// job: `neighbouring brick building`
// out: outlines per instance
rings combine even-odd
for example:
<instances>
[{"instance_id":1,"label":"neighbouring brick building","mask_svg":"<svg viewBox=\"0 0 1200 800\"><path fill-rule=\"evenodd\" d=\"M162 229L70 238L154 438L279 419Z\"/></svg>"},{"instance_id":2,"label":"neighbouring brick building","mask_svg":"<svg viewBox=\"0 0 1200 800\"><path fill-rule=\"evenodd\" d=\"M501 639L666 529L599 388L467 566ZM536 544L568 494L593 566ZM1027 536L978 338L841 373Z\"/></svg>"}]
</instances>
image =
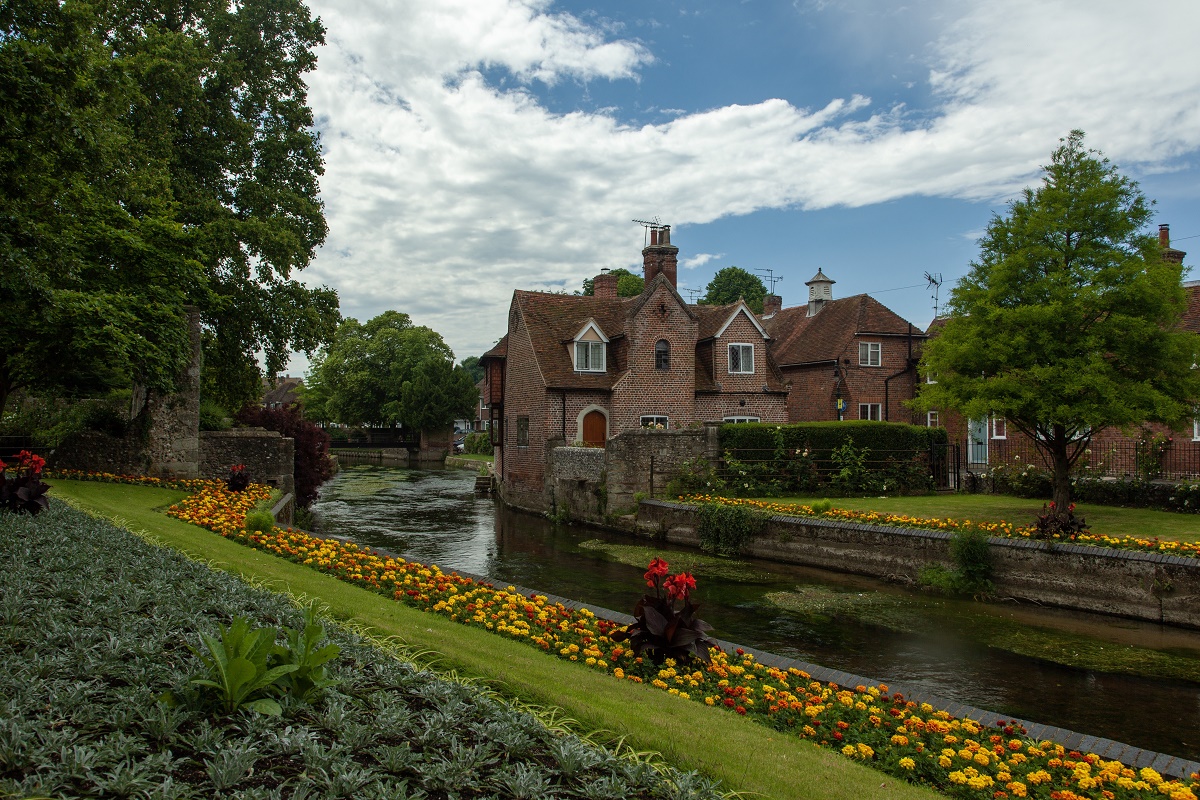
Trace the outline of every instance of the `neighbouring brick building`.
<instances>
[{"instance_id":1,"label":"neighbouring brick building","mask_svg":"<svg viewBox=\"0 0 1200 800\"><path fill-rule=\"evenodd\" d=\"M1195 418L1182 429L1172 430L1160 424L1148 424L1128 433L1113 427L1097 432L1077 466L1088 467L1096 475L1117 476L1161 477L1175 480L1200 478L1200 418ZM962 459L967 470L978 472L1000 465L1019 466L1025 464L1044 466L1043 458L1035 442L1008 424L1004 418L993 416L970 420L951 410L929 413L933 423L947 427L951 442L962 443ZM1187 281L1183 285L1187 293L1187 307L1180 322L1181 329L1200 334L1200 281ZM1159 240L1164 259L1181 264L1186 253L1170 246L1169 226L1162 223L1159 227ZM940 318L933 321L926 332L928 337L936 336L946 319ZM1156 444L1149 441L1155 434L1171 437L1169 442ZM1158 448L1159 454L1151 455L1152 448Z\"/></svg>"},{"instance_id":2,"label":"neighbouring brick building","mask_svg":"<svg viewBox=\"0 0 1200 800\"><path fill-rule=\"evenodd\" d=\"M764 304L763 324L771 338L771 351L786 384L790 385L788 400L788 421L799 422L862 419L927 424L926 415L915 415L903 404L915 396L917 377L916 366L926 334L865 293L833 300L832 280L819 271L809 282L809 304L781 310L778 296L768 295Z\"/></svg>"},{"instance_id":3,"label":"neighbouring brick building","mask_svg":"<svg viewBox=\"0 0 1200 800\"><path fill-rule=\"evenodd\" d=\"M524 506L536 508L545 492L547 447L577 442L600 447L615 434L645 427L686 428L708 420L786 422L788 388L768 349L770 338L762 323L743 302L720 306L688 305L676 291L677 249L670 241L670 227L651 228L649 244L643 250L645 289L638 297L618 297L616 276L601 274L594 279L594 296L514 291L505 338L480 359L485 368L485 399L489 405L501 492Z\"/></svg>"}]
</instances>

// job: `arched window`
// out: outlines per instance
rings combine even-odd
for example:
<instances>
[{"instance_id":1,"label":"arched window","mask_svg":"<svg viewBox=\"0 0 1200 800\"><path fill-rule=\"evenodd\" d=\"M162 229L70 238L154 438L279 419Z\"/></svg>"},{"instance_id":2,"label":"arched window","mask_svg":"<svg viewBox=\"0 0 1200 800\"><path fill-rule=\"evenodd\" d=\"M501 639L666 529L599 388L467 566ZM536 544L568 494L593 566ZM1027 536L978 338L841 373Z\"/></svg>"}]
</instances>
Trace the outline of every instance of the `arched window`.
<instances>
[{"instance_id":1,"label":"arched window","mask_svg":"<svg viewBox=\"0 0 1200 800\"><path fill-rule=\"evenodd\" d=\"M670 370L670 343L664 339L659 339L655 345L655 368L662 370Z\"/></svg>"}]
</instances>

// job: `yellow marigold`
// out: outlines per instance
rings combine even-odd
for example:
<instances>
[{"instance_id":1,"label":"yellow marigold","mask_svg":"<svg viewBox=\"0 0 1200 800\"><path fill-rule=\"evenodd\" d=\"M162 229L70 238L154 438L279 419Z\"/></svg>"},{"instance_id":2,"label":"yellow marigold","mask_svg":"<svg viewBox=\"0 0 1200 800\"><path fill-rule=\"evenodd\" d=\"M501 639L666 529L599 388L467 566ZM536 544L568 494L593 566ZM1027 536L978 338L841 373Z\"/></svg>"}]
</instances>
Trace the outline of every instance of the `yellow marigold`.
<instances>
[{"instance_id":1,"label":"yellow marigold","mask_svg":"<svg viewBox=\"0 0 1200 800\"><path fill-rule=\"evenodd\" d=\"M915 762L912 758L908 757L904 757L899 760L899 766L904 769L908 770L912 770L915 766Z\"/></svg>"}]
</instances>

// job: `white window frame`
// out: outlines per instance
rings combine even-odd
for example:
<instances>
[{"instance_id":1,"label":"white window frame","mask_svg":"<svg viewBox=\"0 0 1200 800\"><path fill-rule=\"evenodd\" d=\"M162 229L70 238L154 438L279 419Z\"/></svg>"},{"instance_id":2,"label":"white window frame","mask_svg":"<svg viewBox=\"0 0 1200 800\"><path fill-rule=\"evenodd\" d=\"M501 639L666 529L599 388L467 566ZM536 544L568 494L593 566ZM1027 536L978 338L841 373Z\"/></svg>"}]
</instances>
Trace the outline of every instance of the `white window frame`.
<instances>
[{"instance_id":1,"label":"white window frame","mask_svg":"<svg viewBox=\"0 0 1200 800\"><path fill-rule=\"evenodd\" d=\"M940 427L940 417L938 411L929 411L927 414L926 426L930 428L935 428Z\"/></svg>"},{"instance_id":2,"label":"white window frame","mask_svg":"<svg viewBox=\"0 0 1200 800\"><path fill-rule=\"evenodd\" d=\"M992 417L990 420L990 438L995 439L1007 439L1007 425L1006 418L1002 417Z\"/></svg>"},{"instance_id":3,"label":"white window frame","mask_svg":"<svg viewBox=\"0 0 1200 800\"><path fill-rule=\"evenodd\" d=\"M754 347L753 343L730 343L728 346L728 370L729 374L755 374ZM739 369L734 370L734 348L738 348L739 359ZM746 357L747 347L749 354L749 369L745 369L747 360Z\"/></svg>"},{"instance_id":4,"label":"white window frame","mask_svg":"<svg viewBox=\"0 0 1200 800\"><path fill-rule=\"evenodd\" d=\"M879 367L882 363L882 348L880 342L859 342L859 366L874 367Z\"/></svg>"},{"instance_id":5,"label":"white window frame","mask_svg":"<svg viewBox=\"0 0 1200 800\"><path fill-rule=\"evenodd\" d=\"M669 429L669 419L667 415L655 414L640 415L640 425L644 428L653 428L660 424L663 429Z\"/></svg>"},{"instance_id":6,"label":"white window frame","mask_svg":"<svg viewBox=\"0 0 1200 800\"><path fill-rule=\"evenodd\" d=\"M882 403L859 403L859 420L882 421ZM867 416L863 416L864 409L867 409Z\"/></svg>"},{"instance_id":7,"label":"white window frame","mask_svg":"<svg viewBox=\"0 0 1200 800\"><path fill-rule=\"evenodd\" d=\"M727 416L723 418L723 422L728 423L756 423L760 422L760 418L755 416Z\"/></svg>"},{"instance_id":8,"label":"white window frame","mask_svg":"<svg viewBox=\"0 0 1200 800\"><path fill-rule=\"evenodd\" d=\"M602 373L606 372L606 343L602 341L575 341L575 372ZM598 368L592 364L599 363Z\"/></svg>"},{"instance_id":9,"label":"white window frame","mask_svg":"<svg viewBox=\"0 0 1200 800\"><path fill-rule=\"evenodd\" d=\"M1200 441L1200 417L1193 417L1193 426L1192 441Z\"/></svg>"}]
</instances>

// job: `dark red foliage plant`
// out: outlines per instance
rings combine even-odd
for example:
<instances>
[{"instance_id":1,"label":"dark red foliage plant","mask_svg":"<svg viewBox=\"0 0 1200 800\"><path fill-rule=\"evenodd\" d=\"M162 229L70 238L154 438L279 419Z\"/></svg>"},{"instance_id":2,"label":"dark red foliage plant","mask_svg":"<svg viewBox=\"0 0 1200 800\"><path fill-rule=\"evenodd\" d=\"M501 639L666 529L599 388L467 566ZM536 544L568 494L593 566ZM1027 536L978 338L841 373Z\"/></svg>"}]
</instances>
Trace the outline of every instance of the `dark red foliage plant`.
<instances>
[{"instance_id":1,"label":"dark red foliage plant","mask_svg":"<svg viewBox=\"0 0 1200 800\"><path fill-rule=\"evenodd\" d=\"M250 481L249 475L246 473L244 464L239 464L231 467L229 477L226 479L227 489L232 492L241 492L248 488Z\"/></svg>"},{"instance_id":2,"label":"dark red foliage plant","mask_svg":"<svg viewBox=\"0 0 1200 800\"><path fill-rule=\"evenodd\" d=\"M628 641L635 655L648 654L655 663L660 664L669 657L683 664L695 659L707 663L710 659L709 650L719 646L704 635L712 627L696 616L699 607L691 602L690 596L696 585L694 577L688 573L670 575L668 563L664 559L656 558L651 561L644 576L648 588L654 589L654 594L645 594L634 608L635 622L610 636L615 641Z\"/></svg>"},{"instance_id":3,"label":"dark red foliage plant","mask_svg":"<svg viewBox=\"0 0 1200 800\"><path fill-rule=\"evenodd\" d=\"M304 419L300 407L294 404L285 407L273 408L249 407L236 414L236 421L244 425L256 426L275 431L294 440L294 476L296 500L301 507L308 508L317 497L321 485L333 476L333 465L328 453L330 439L327 433L317 425Z\"/></svg>"},{"instance_id":4,"label":"dark red foliage plant","mask_svg":"<svg viewBox=\"0 0 1200 800\"><path fill-rule=\"evenodd\" d=\"M18 513L25 512L35 515L48 508L48 499L45 494L51 487L41 480L42 472L45 463L44 459L26 450L18 452L16 463L6 464L0 460L0 509Z\"/></svg>"}]
</instances>

